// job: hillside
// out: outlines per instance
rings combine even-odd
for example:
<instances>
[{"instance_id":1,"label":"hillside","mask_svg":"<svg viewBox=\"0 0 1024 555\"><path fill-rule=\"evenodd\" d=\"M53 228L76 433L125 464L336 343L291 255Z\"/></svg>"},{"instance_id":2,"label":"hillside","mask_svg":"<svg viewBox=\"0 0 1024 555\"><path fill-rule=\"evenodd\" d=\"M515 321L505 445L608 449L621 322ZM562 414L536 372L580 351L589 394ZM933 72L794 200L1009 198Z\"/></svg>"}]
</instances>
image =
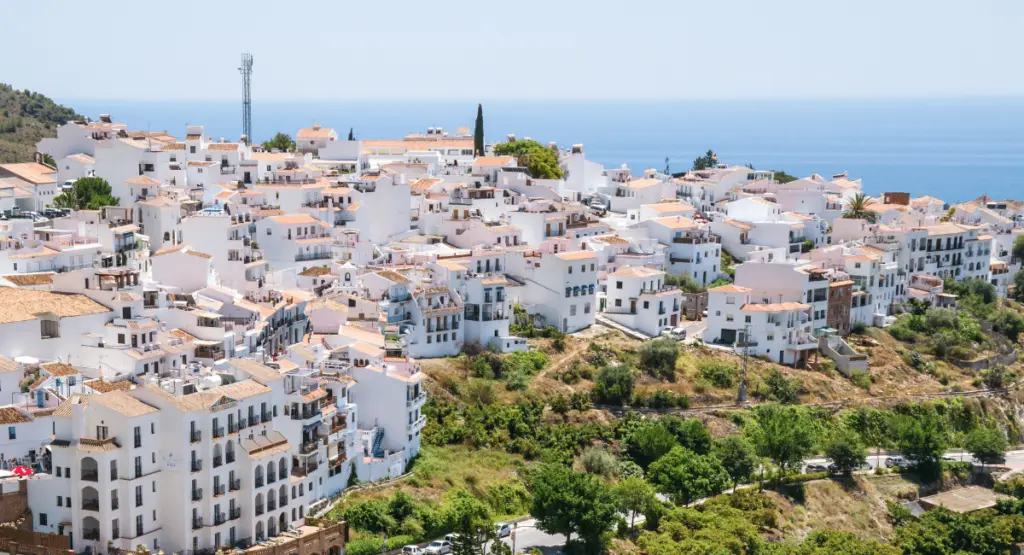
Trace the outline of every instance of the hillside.
<instances>
[{"instance_id":1,"label":"hillside","mask_svg":"<svg viewBox=\"0 0 1024 555\"><path fill-rule=\"evenodd\" d=\"M82 117L72 109L58 104L44 95L26 90L18 91L8 84L0 83L0 163L6 163L30 161L35 151L36 143L42 138L56 136L56 128L70 120Z\"/></svg>"}]
</instances>

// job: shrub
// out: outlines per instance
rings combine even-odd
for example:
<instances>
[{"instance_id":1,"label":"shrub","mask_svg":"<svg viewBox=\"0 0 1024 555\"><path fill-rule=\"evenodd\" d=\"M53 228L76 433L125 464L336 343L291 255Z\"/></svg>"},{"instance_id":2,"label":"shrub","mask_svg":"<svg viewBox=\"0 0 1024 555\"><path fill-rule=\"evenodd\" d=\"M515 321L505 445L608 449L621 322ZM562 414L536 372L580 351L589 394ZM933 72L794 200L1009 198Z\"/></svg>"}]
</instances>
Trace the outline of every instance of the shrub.
<instances>
[{"instance_id":1,"label":"shrub","mask_svg":"<svg viewBox=\"0 0 1024 555\"><path fill-rule=\"evenodd\" d=\"M798 400L798 391L801 386L798 379L788 379L776 368L772 368L764 378L764 383L768 390L768 396L781 403L786 404L796 403Z\"/></svg>"},{"instance_id":2,"label":"shrub","mask_svg":"<svg viewBox=\"0 0 1024 555\"><path fill-rule=\"evenodd\" d=\"M702 360L697 365L701 377L709 382L717 388L729 388L733 386L736 374L736 368L733 364L711 360Z\"/></svg>"},{"instance_id":3,"label":"shrub","mask_svg":"<svg viewBox=\"0 0 1024 555\"><path fill-rule=\"evenodd\" d=\"M594 398L598 403L613 404L621 405L630 400L633 394L635 379L631 370L623 364L604 367L599 371L593 391Z\"/></svg>"},{"instance_id":4,"label":"shrub","mask_svg":"<svg viewBox=\"0 0 1024 555\"><path fill-rule=\"evenodd\" d=\"M866 371L857 369L851 372L850 380L857 386L865 390L869 389L872 382L869 373Z\"/></svg>"},{"instance_id":5,"label":"shrub","mask_svg":"<svg viewBox=\"0 0 1024 555\"><path fill-rule=\"evenodd\" d=\"M865 323L857 321L853 324L851 328L851 333L853 334L862 335L866 333L867 327Z\"/></svg>"},{"instance_id":6,"label":"shrub","mask_svg":"<svg viewBox=\"0 0 1024 555\"><path fill-rule=\"evenodd\" d=\"M679 354L679 345L677 341L669 338L660 338L648 341L640 348L640 363L644 370L652 376L670 380L674 379L675 373L675 364Z\"/></svg>"},{"instance_id":7,"label":"shrub","mask_svg":"<svg viewBox=\"0 0 1024 555\"><path fill-rule=\"evenodd\" d=\"M589 473L605 477L613 477L617 475L619 468L616 457L603 448L594 446L586 447L581 456L581 463L585 471Z\"/></svg>"}]
</instances>

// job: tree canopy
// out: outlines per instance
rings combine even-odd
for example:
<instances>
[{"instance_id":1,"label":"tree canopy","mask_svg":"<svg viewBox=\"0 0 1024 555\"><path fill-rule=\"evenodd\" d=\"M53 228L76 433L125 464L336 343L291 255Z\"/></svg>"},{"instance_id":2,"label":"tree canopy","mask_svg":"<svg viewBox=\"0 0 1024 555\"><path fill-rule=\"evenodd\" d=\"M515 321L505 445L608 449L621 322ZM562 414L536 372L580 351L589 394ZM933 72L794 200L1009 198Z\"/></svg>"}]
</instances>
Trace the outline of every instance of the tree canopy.
<instances>
[{"instance_id":1,"label":"tree canopy","mask_svg":"<svg viewBox=\"0 0 1024 555\"><path fill-rule=\"evenodd\" d=\"M866 462L866 451L861 439L854 431L847 429L840 429L824 445L824 454L837 465L843 473L848 475Z\"/></svg>"},{"instance_id":2,"label":"tree canopy","mask_svg":"<svg viewBox=\"0 0 1024 555\"><path fill-rule=\"evenodd\" d=\"M509 142L501 143L494 146L494 154L500 156L515 156L520 167L526 167L530 176L536 179L557 179L563 177L563 172L558 163L558 154L553 150L548 148L533 140L518 140ZM482 119L478 122L482 129Z\"/></svg>"},{"instance_id":3,"label":"tree canopy","mask_svg":"<svg viewBox=\"0 0 1024 555\"><path fill-rule=\"evenodd\" d=\"M484 125L482 108L482 104L478 104L477 116L476 117L473 137L474 141L474 156L484 156Z\"/></svg>"},{"instance_id":4,"label":"tree canopy","mask_svg":"<svg viewBox=\"0 0 1024 555\"><path fill-rule=\"evenodd\" d=\"M993 427L984 427L975 429L968 434L965 441L965 447L975 459L985 464L990 464L1001 462L1007 449L1008 445L1007 439L1002 431Z\"/></svg>"},{"instance_id":5,"label":"tree canopy","mask_svg":"<svg viewBox=\"0 0 1024 555\"><path fill-rule=\"evenodd\" d=\"M873 199L869 196L867 196L862 193L857 193L854 197L846 200L846 209L841 216L846 219L862 219L874 224L877 218L877 213L867 207L872 203Z\"/></svg>"},{"instance_id":6,"label":"tree canopy","mask_svg":"<svg viewBox=\"0 0 1024 555\"><path fill-rule=\"evenodd\" d=\"M555 463L545 463L535 471L531 481L532 502L530 514L537 520L538 528L547 533L565 535L568 543L572 541L572 535L576 534L582 543L585 553L601 553L603 533L613 524L616 513L616 504L610 488L594 475L575 472L569 467Z\"/></svg>"},{"instance_id":7,"label":"tree canopy","mask_svg":"<svg viewBox=\"0 0 1024 555\"><path fill-rule=\"evenodd\" d=\"M768 458L784 472L788 469L798 465L814 450L814 431L808 417L796 407L770 404L759 406L755 409L755 425L749 429L750 438L760 456Z\"/></svg>"},{"instance_id":8,"label":"tree canopy","mask_svg":"<svg viewBox=\"0 0 1024 555\"><path fill-rule=\"evenodd\" d=\"M731 478L717 458L707 455L700 455L681 447L677 446L650 466L648 474L649 480L658 487L661 492L667 495L676 503L688 506L692 501L721 493L731 484Z\"/></svg>"},{"instance_id":9,"label":"tree canopy","mask_svg":"<svg viewBox=\"0 0 1024 555\"><path fill-rule=\"evenodd\" d=\"M283 152L290 152L295 150L296 144L290 135L282 132L277 132L272 139L271 139L262 143L263 148L269 151L276 149Z\"/></svg>"},{"instance_id":10,"label":"tree canopy","mask_svg":"<svg viewBox=\"0 0 1024 555\"><path fill-rule=\"evenodd\" d=\"M120 203L118 198L111 196L112 188L106 180L98 177L87 177L76 180L71 189L53 197L53 207L77 210L87 209L96 210L104 206L116 206Z\"/></svg>"},{"instance_id":11,"label":"tree canopy","mask_svg":"<svg viewBox=\"0 0 1024 555\"><path fill-rule=\"evenodd\" d=\"M710 149L704 155L696 158L693 163L692 168L693 171L697 171L717 167L717 155Z\"/></svg>"}]
</instances>

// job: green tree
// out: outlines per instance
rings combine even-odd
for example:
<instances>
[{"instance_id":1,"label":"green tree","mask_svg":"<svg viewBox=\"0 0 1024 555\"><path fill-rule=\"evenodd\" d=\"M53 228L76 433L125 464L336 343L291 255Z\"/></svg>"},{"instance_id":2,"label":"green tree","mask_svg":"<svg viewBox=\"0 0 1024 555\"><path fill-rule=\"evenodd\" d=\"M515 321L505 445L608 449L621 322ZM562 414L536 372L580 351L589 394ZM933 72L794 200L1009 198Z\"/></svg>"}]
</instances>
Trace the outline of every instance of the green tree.
<instances>
[{"instance_id":1,"label":"green tree","mask_svg":"<svg viewBox=\"0 0 1024 555\"><path fill-rule=\"evenodd\" d=\"M861 406L846 415L846 425L856 432L865 444L876 449L876 456L880 456L882 449L892 444L887 413L883 411L863 406Z\"/></svg>"},{"instance_id":2,"label":"green tree","mask_svg":"<svg viewBox=\"0 0 1024 555\"><path fill-rule=\"evenodd\" d=\"M828 529L811 531L799 546L794 546L791 550L782 552L791 555L900 555L900 550L886 544L873 540L865 540L850 532Z\"/></svg>"},{"instance_id":3,"label":"green tree","mask_svg":"<svg viewBox=\"0 0 1024 555\"><path fill-rule=\"evenodd\" d=\"M1019 235L1014 241L1011 251L1013 257L1019 262L1024 261L1024 236Z\"/></svg>"},{"instance_id":4,"label":"green tree","mask_svg":"<svg viewBox=\"0 0 1024 555\"><path fill-rule=\"evenodd\" d=\"M798 179L797 177L789 174L784 171L780 170L772 170L774 173L774 179L775 183L779 184L783 184L788 183L794 181Z\"/></svg>"},{"instance_id":5,"label":"green tree","mask_svg":"<svg viewBox=\"0 0 1024 555\"><path fill-rule=\"evenodd\" d=\"M557 153L533 140L518 140L494 145L494 154L500 156L514 156L519 166L526 167L529 175L536 179L560 179L563 175L563 170L559 167Z\"/></svg>"},{"instance_id":6,"label":"green tree","mask_svg":"<svg viewBox=\"0 0 1024 555\"><path fill-rule=\"evenodd\" d=\"M630 515L630 530L635 529L635 514L645 512L652 503L657 503L654 488L642 478L636 477L627 477L614 486L613 491L619 511Z\"/></svg>"},{"instance_id":7,"label":"green tree","mask_svg":"<svg viewBox=\"0 0 1024 555\"><path fill-rule=\"evenodd\" d=\"M475 123L473 139L474 139L474 156L484 156L484 124L482 108L482 104L478 104L478 109Z\"/></svg>"},{"instance_id":8,"label":"green tree","mask_svg":"<svg viewBox=\"0 0 1024 555\"><path fill-rule=\"evenodd\" d=\"M44 164L54 168L56 167L56 163L53 157L49 154L44 153L43 156L43 162Z\"/></svg>"},{"instance_id":9,"label":"green tree","mask_svg":"<svg viewBox=\"0 0 1024 555\"><path fill-rule=\"evenodd\" d=\"M895 416L892 426L895 432L897 445L903 454L920 465L924 465L927 470L937 471L939 467L939 462L948 445L948 436L945 432L945 427L941 419L933 409L929 408L913 415L903 414Z\"/></svg>"},{"instance_id":10,"label":"green tree","mask_svg":"<svg viewBox=\"0 0 1024 555\"><path fill-rule=\"evenodd\" d=\"M847 205L842 217L848 219L863 219L873 224L877 218L877 213L867 207L872 203L873 199L869 196L867 196L862 193L856 193L854 197L846 201Z\"/></svg>"},{"instance_id":11,"label":"green tree","mask_svg":"<svg viewBox=\"0 0 1024 555\"><path fill-rule=\"evenodd\" d=\"M600 403L621 405L627 403L632 397L635 382L635 378L631 369L623 363L604 367L599 370L592 393L596 402Z\"/></svg>"},{"instance_id":12,"label":"green tree","mask_svg":"<svg viewBox=\"0 0 1024 555\"><path fill-rule=\"evenodd\" d=\"M717 157L713 151L709 149L704 156L697 157L693 163L692 170L696 171L713 168L717 166Z\"/></svg>"},{"instance_id":13,"label":"green tree","mask_svg":"<svg viewBox=\"0 0 1024 555\"><path fill-rule=\"evenodd\" d=\"M1003 432L997 428L991 427L979 427L969 433L966 438L965 443L965 448L976 460L980 461L983 465L997 463L1002 461L1008 446L1007 440Z\"/></svg>"},{"instance_id":14,"label":"green tree","mask_svg":"<svg viewBox=\"0 0 1024 555\"><path fill-rule=\"evenodd\" d=\"M354 141L355 139L354 132L354 128L350 127L350 130L348 134L347 140L350 141Z\"/></svg>"},{"instance_id":15,"label":"green tree","mask_svg":"<svg viewBox=\"0 0 1024 555\"><path fill-rule=\"evenodd\" d=\"M282 152L289 152L294 151L296 145L291 136L282 132L277 132L272 139L263 142L262 147L268 151L276 149Z\"/></svg>"},{"instance_id":16,"label":"green tree","mask_svg":"<svg viewBox=\"0 0 1024 555\"><path fill-rule=\"evenodd\" d=\"M695 418L685 419L672 415L667 415L660 420L659 424L671 433L676 439L679 445L689 450L702 455L710 453L712 446L712 438L706 426L699 420Z\"/></svg>"},{"instance_id":17,"label":"green tree","mask_svg":"<svg viewBox=\"0 0 1024 555\"><path fill-rule=\"evenodd\" d=\"M580 458L581 463L585 471L589 473L607 478L614 477L618 471L618 462L615 456L602 447L596 446L588 446L583 451Z\"/></svg>"},{"instance_id":18,"label":"green tree","mask_svg":"<svg viewBox=\"0 0 1024 555\"><path fill-rule=\"evenodd\" d=\"M586 553L595 554L600 553L602 548L602 536L614 522L616 513L616 503L610 489L595 476L576 472L566 466L554 463L545 463L536 469L530 481L531 497L530 514L537 520L538 528L547 533L565 535L567 544L571 543L573 533L578 536Z\"/></svg>"},{"instance_id":19,"label":"green tree","mask_svg":"<svg viewBox=\"0 0 1024 555\"><path fill-rule=\"evenodd\" d=\"M651 465L647 477L663 493L670 496L673 502L687 506L694 500L718 494L725 490L730 484L730 477L717 458L706 455L700 455L681 447L676 447Z\"/></svg>"},{"instance_id":20,"label":"green tree","mask_svg":"<svg viewBox=\"0 0 1024 555\"><path fill-rule=\"evenodd\" d=\"M798 390L800 386L798 378L789 379L777 368L771 368L764 377L764 382L767 387L768 395L773 399L784 404L795 404L798 400Z\"/></svg>"},{"instance_id":21,"label":"green tree","mask_svg":"<svg viewBox=\"0 0 1024 555\"><path fill-rule=\"evenodd\" d=\"M1018 302L1024 302L1024 272L1019 271L1014 274L1014 282L1015 288L1013 294L1013 298Z\"/></svg>"},{"instance_id":22,"label":"green tree","mask_svg":"<svg viewBox=\"0 0 1024 555\"><path fill-rule=\"evenodd\" d=\"M639 428L628 434L624 439L627 454L639 465L645 469L678 445L676 438L672 433L658 423L649 421L640 423Z\"/></svg>"},{"instance_id":23,"label":"green tree","mask_svg":"<svg viewBox=\"0 0 1024 555\"><path fill-rule=\"evenodd\" d=\"M640 348L640 364L645 371L653 376L659 377L663 379L674 380L675 374L675 364L680 352L679 342L669 338L659 338L644 342Z\"/></svg>"},{"instance_id":24,"label":"green tree","mask_svg":"<svg viewBox=\"0 0 1024 555\"><path fill-rule=\"evenodd\" d=\"M746 439L739 435L731 435L715 443L713 452L720 462L732 480L734 491L740 482L748 479L757 467L758 461L755 449Z\"/></svg>"},{"instance_id":25,"label":"green tree","mask_svg":"<svg viewBox=\"0 0 1024 555\"><path fill-rule=\"evenodd\" d=\"M758 455L769 459L778 466L783 473L793 466L798 466L813 450L815 444L813 427L808 417L799 408L770 404L758 406L754 411L756 425L749 428L749 435Z\"/></svg>"},{"instance_id":26,"label":"green tree","mask_svg":"<svg viewBox=\"0 0 1024 555\"><path fill-rule=\"evenodd\" d=\"M487 539L493 534L494 528L489 509L485 503L477 499L467 492L461 492L451 506L452 529L457 535L452 543L452 555L480 555Z\"/></svg>"},{"instance_id":27,"label":"green tree","mask_svg":"<svg viewBox=\"0 0 1024 555\"><path fill-rule=\"evenodd\" d=\"M76 210L86 209L91 210L97 210L104 206L116 206L120 203L118 198L111 196L112 188L106 180L98 177L87 177L76 180L73 185L72 189L54 197L53 202L54 207Z\"/></svg>"},{"instance_id":28,"label":"green tree","mask_svg":"<svg viewBox=\"0 0 1024 555\"><path fill-rule=\"evenodd\" d=\"M823 450L827 458L833 461L846 475L850 475L854 469L858 468L866 462L866 451L859 436L853 431L843 428L833 434L826 443Z\"/></svg>"}]
</instances>

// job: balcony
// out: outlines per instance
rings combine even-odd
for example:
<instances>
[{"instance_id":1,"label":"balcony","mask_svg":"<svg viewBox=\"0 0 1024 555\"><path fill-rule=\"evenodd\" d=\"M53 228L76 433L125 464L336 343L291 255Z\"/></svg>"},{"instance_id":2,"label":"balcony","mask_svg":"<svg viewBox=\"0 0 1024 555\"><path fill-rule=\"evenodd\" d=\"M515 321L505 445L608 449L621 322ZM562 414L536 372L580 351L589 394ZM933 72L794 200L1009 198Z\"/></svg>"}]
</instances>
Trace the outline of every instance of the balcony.
<instances>
[{"instance_id":1,"label":"balcony","mask_svg":"<svg viewBox=\"0 0 1024 555\"><path fill-rule=\"evenodd\" d=\"M237 166L233 165L223 164L220 167L220 172L222 175L233 174L236 172Z\"/></svg>"},{"instance_id":2,"label":"balcony","mask_svg":"<svg viewBox=\"0 0 1024 555\"><path fill-rule=\"evenodd\" d=\"M98 529L86 529L83 533L83 539L91 541L99 541L100 537L100 533Z\"/></svg>"},{"instance_id":3,"label":"balcony","mask_svg":"<svg viewBox=\"0 0 1024 555\"><path fill-rule=\"evenodd\" d=\"M228 464L233 463L236 459L236 457L233 452L228 452L230 453L227 453L225 458L226 464Z\"/></svg>"},{"instance_id":4,"label":"balcony","mask_svg":"<svg viewBox=\"0 0 1024 555\"><path fill-rule=\"evenodd\" d=\"M98 482L98 470L82 470L80 474L81 480L85 481L94 482Z\"/></svg>"},{"instance_id":5,"label":"balcony","mask_svg":"<svg viewBox=\"0 0 1024 555\"><path fill-rule=\"evenodd\" d=\"M264 477L260 476L254 479L254 487L257 488L264 487L265 483Z\"/></svg>"},{"instance_id":6,"label":"balcony","mask_svg":"<svg viewBox=\"0 0 1024 555\"><path fill-rule=\"evenodd\" d=\"M92 511L99 511L99 503L98 499L83 499L81 507L83 510Z\"/></svg>"},{"instance_id":7,"label":"balcony","mask_svg":"<svg viewBox=\"0 0 1024 555\"><path fill-rule=\"evenodd\" d=\"M200 517L196 517L192 519L192 528L193 530L197 530L203 527L202 518Z\"/></svg>"},{"instance_id":8,"label":"balcony","mask_svg":"<svg viewBox=\"0 0 1024 555\"><path fill-rule=\"evenodd\" d=\"M215 468L220 467L223 463L223 457L219 456L217 456L213 458L213 467Z\"/></svg>"},{"instance_id":9,"label":"balcony","mask_svg":"<svg viewBox=\"0 0 1024 555\"><path fill-rule=\"evenodd\" d=\"M217 427L219 428L214 428L212 434L213 434L213 438L218 438L223 437L224 433L224 428L222 427Z\"/></svg>"},{"instance_id":10,"label":"balcony","mask_svg":"<svg viewBox=\"0 0 1024 555\"><path fill-rule=\"evenodd\" d=\"M226 514L224 513L219 513L215 515L214 520L214 524L215 526L223 524L227 521Z\"/></svg>"},{"instance_id":11,"label":"balcony","mask_svg":"<svg viewBox=\"0 0 1024 555\"><path fill-rule=\"evenodd\" d=\"M255 508L255 516L259 516L265 513L263 505L256 505Z\"/></svg>"},{"instance_id":12,"label":"balcony","mask_svg":"<svg viewBox=\"0 0 1024 555\"><path fill-rule=\"evenodd\" d=\"M276 510L277 506L276 505L276 501L274 500L268 500L267 505L267 510L270 511Z\"/></svg>"},{"instance_id":13,"label":"balcony","mask_svg":"<svg viewBox=\"0 0 1024 555\"><path fill-rule=\"evenodd\" d=\"M296 254L294 260L299 261L326 260L332 257L331 253L327 251L322 251L318 252L314 252L302 253Z\"/></svg>"},{"instance_id":14,"label":"balcony","mask_svg":"<svg viewBox=\"0 0 1024 555\"><path fill-rule=\"evenodd\" d=\"M201 431L199 430L195 430L190 433L190 443L196 443L200 441L201 439Z\"/></svg>"},{"instance_id":15,"label":"balcony","mask_svg":"<svg viewBox=\"0 0 1024 555\"><path fill-rule=\"evenodd\" d=\"M426 420L426 416L422 416L411 423L407 425L407 431L410 433L414 432L414 431L422 428Z\"/></svg>"},{"instance_id":16,"label":"balcony","mask_svg":"<svg viewBox=\"0 0 1024 555\"><path fill-rule=\"evenodd\" d=\"M304 442L300 447L300 453L304 455L315 453L318 449L320 444L319 440L313 440L308 442Z\"/></svg>"},{"instance_id":17,"label":"balcony","mask_svg":"<svg viewBox=\"0 0 1024 555\"><path fill-rule=\"evenodd\" d=\"M265 412L261 413L261 421L264 422L269 422L271 419L271 413L269 412Z\"/></svg>"},{"instance_id":18,"label":"balcony","mask_svg":"<svg viewBox=\"0 0 1024 555\"><path fill-rule=\"evenodd\" d=\"M229 487L230 491L237 491L241 489L241 484L240 479L236 479L234 480L229 482Z\"/></svg>"},{"instance_id":19,"label":"balcony","mask_svg":"<svg viewBox=\"0 0 1024 555\"><path fill-rule=\"evenodd\" d=\"M202 468L202 460L200 459L196 459L191 461L191 471L194 472L199 472Z\"/></svg>"},{"instance_id":20,"label":"balcony","mask_svg":"<svg viewBox=\"0 0 1024 555\"><path fill-rule=\"evenodd\" d=\"M202 496L203 492L202 488L197 488L192 490L192 501L198 501L202 499Z\"/></svg>"},{"instance_id":21,"label":"balcony","mask_svg":"<svg viewBox=\"0 0 1024 555\"><path fill-rule=\"evenodd\" d=\"M421 392L420 394L414 397L407 400L407 408L410 408L416 405L421 404L426 400L426 392Z\"/></svg>"},{"instance_id":22,"label":"balcony","mask_svg":"<svg viewBox=\"0 0 1024 555\"><path fill-rule=\"evenodd\" d=\"M231 520L235 520L240 518L241 514L241 508L237 507L235 507L230 509L229 515L229 519Z\"/></svg>"},{"instance_id":23,"label":"balcony","mask_svg":"<svg viewBox=\"0 0 1024 555\"><path fill-rule=\"evenodd\" d=\"M222 484L215 484L214 487L214 496L221 496L225 494L226 492L226 485Z\"/></svg>"},{"instance_id":24,"label":"balcony","mask_svg":"<svg viewBox=\"0 0 1024 555\"><path fill-rule=\"evenodd\" d=\"M673 237L672 242L678 244L716 244L720 242L719 236L713 235L711 236L689 236Z\"/></svg>"}]
</instances>

